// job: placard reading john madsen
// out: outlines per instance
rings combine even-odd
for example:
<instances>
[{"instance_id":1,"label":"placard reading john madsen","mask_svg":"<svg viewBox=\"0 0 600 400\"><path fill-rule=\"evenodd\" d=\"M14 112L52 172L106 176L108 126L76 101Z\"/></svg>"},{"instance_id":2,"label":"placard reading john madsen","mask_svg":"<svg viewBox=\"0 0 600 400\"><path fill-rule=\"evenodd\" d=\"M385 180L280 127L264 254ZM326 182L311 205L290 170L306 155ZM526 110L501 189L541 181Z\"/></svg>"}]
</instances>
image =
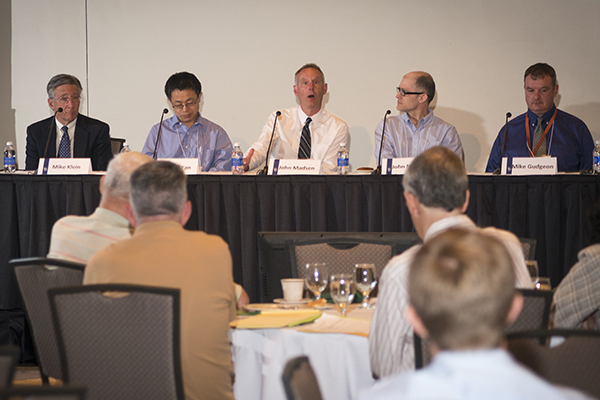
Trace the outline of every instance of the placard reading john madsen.
<instances>
[{"instance_id":1,"label":"placard reading john madsen","mask_svg":"<svg viewBox=\"0 0 600 400\"><path fill-rule=\"evenodd\" d=\"M321 171L321 162L318 160L307 159L303 160L293 159L271 159L269 165L269 175L320 175Z\"/></svg>"},{"instance_id":2,"label":"placard reading john madsen","mask_svg":"<svg viewBox=\"0 0 600 400\"><path fill-rule=\"evenodd\" d=\"M40 175L86 175L92 173L91 158L48 158L46 159L40 159L38 165L38 169L37 173Z\"/></svg>"},{"instance_id":3,"label":"placard reading john madsen","mask_svg":"<svg viewBox=\"0 0 600 400\"><path fill-rule=\"evenodd\" d=\"M557 161L556 157L515 157L513 158L507 157L502 158L501 172L502 174L523 175L555 175L557 172Z\"/></svg>"},{"instance_id":4,"label":"placard reading john madsen","mask_svg":"<svg viewBox=\"0 0 600 400\"><path fill-rule=\"evenodd\" d=\"M382 175L403 175L406 171L412 162L414 158L412 157L405 158L390 158L382 160Z\"/></svg>"}]
</instances>

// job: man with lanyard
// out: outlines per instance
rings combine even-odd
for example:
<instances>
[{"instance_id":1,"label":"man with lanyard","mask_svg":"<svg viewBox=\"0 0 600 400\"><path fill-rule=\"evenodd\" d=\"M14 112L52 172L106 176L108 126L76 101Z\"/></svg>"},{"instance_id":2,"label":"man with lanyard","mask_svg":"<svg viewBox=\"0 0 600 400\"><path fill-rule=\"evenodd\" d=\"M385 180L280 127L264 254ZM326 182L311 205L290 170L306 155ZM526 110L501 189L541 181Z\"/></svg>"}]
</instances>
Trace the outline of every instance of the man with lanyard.
<instances>
[{"instance_id":1,"label":"man with lanyard","mask_svg":"<svg viewBox=\"0 0 600 400\"><path fill-rule=\"evenodd\" d=\"M538 63L529 67L525 72L524 78L525 98L528 108L527 112L518 116L508 123L504 152L501 155L504 138L504 127L500 129L489 156L486 172L493 172L500 166L502 157L538 157L549 156L557 158L557 167L559 172L574 172L591 169L594 144L590 131L583 121L557 108L553 102L558 92L558 87L555 70L549 65L544 63Z\"/></svg>"},{"instance_id":2,"label":"man with lanyard","mask_svg":"<svg viewBox=\"0 0 600 400\"><path fill-rule=\"evenodd\" d=\"M142 152L156 158L196 158L203 171L230 171L232 147L230 139L223 128L200 115L199 110L202 93L201 83L194 74L186 72L179 72L171 76L165 84L165 93L176 115L163 122L160 139L157 144L159 124L154 125L151 129L143 148Z\"/></svg>"}]
</instances>

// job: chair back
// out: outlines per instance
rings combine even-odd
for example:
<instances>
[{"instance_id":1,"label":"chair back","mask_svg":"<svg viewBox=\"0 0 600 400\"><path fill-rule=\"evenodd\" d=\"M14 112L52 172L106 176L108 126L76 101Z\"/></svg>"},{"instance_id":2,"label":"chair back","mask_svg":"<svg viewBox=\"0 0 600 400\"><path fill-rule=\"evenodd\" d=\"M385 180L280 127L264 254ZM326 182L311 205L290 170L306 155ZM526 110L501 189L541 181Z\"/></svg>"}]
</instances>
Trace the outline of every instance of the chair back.
<instances>
[{"instance_id":1,"label":"chair back","mask_svg":"<svg viewBox=\"0 0 600 400\"><path fill-rule=\"evenodd\" d=\"M550 309L551 306L553 293L551 291L526 289L520 289L524 300L523 308L517 319L506 330L507 333L526 331L540 330L548 328Z\"/></svg>"},{"instance_id":2,"label":"chair back","mask_svg":"<svg viewBox=\"0 0 600 400\"><path fill-rule=\"evenodd\" d=\"M8 263L14 268L17 281L22 297L32 334L37 358L43 382L48 383L48 376L58 379L62 379L62 375L57 343L52 321L47 293L48 289L58 287L81 285L83 281L83 272L86 265L63 260L44 258L25 258L12 260Z\"/></svg>"},{"instance_id":3,"label":"chair back","mask_svg":"<svg viewBox=\"0 0 600 400\"><path fill-rule=\"evenodd\" d=\"M518 238L521 243L523 249L525 260L535 260L535 256L537 240L533 238Z\"/></svg>"},{"instance_id":4,"label":"chair back","mask_svg":"<svg viewBox=\"0 0 600 400\"><path fill-rule=\"evenodd\" d=\"M12 381L14 373L20 354L19 348L15 346L0 346L0 387L6 387L10 385Z\"/></svg>"},{"instance_id":5,"label":"chair back","mask_svg":"<svg viewBox=\"0 0 600 400\"><path fill-rule=\"evenodd\" d=\"M50 305L56 330L63 371L64 382L86 385L88 391L87 398L92 400L101 399L122 400L129 399L184 399L181 370L180 347L180 290L136 285L112 284L101 284L66 288L57 288L49 290Z\"/></svg>"},{"instance_id":6,"label":"chair back","mask_svg":"<svg viewBox=\"0 0 600 400\"><path fill-rule=\"evenodd\" d=\"M322 397L317 379L307 357L301 356L289 360L286 364L282 377L286 394L288 400L321 400Z\"/></svg>"},{"instance_id":7,"label":"chair back","mask_svg":"<svg viewBox=\"0 0 600 400\"><path fill-rule=\"evenodd\" d=\"M79 386L21 386L19 387L13 387L5 389L0 389L0 400L73 400L84 400L85 398L86 391L85 387Z\"/></svg>"},{"instance_id":8,"label":"chair back","mask_svg":"<svg viewBox=\"0 0 600 400\"><path fill-rule=\"evenodd\" d=\"M126 141L126 139L118 138L114 138L110 137L111 143L111 149L113 156L119 154L123 147L123 145Z\"/></svg>"},{"instance_id":9,"label":"chair back","mask_svg":"<svg viewBox=\"0 0 600 400\"><path fill-rule=\"evenodd\" d=\"M508 335L508 348L517 360L551 383L578 389L596 398L600 398L599 362L600 358L600 332L575 330L541 330L543 331L521 332ZM552 339L565 338L563 342L555 346Z\"/></svg>"},{"instance_id":10,"label":"chair back","mask_svg":"<svg viewBox=\"0 0 600 400\"><path fill-rule=\"evenodd\" d=\"M429 342L428 338L421 338L417 333L413 333L414 339L415 365L415 369L420 369L428 365L431 361L431 354Z\"/></svg>"}]
</instances>

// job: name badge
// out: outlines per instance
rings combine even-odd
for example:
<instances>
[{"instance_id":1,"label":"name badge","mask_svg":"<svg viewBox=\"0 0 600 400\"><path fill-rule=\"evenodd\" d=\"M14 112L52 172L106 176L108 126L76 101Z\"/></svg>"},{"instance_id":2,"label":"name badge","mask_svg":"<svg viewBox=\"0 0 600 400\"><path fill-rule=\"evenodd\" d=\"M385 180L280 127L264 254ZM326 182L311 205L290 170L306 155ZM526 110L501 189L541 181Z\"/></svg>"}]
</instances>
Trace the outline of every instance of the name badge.
<instances>
[{"instance_id":1,"label":"name badge","mask_svg":"<svg viewBox=\"0 0 600 400\"><path fill-rule=\"evenodd\" d=\"M505 157L502 159L501 170L501 174L524 175L555 175L557 172L557 161L556 157Z\"/></svg>"},{"instance_id":2,"label":"name badge","mask_svg":"<svg viewBox=\"0 0 600 400\"><path fill-rule=\"evenodd\" d=\"M44 159L39 159L37 175L84 175L92 173L91 161L90 158L48 158Z\"/></svg>"},{"instance_id":3,"label":"name badge","mask_svg":"<svg viewBox=\"0 0 600 400\"><path fill-rule=\"evenodd\" d=\"M180 166L185 175L189 175L198 174L198 158L160 158L157 160L163 161L167 161L175 164Z\"/></svg>"},{"instance_id":4,"label":"name badge","mask_svg":"<svg viewBox=\"0 0 600 400\"><path fill-rule=\"evenodd\" d=\"M273 175L321 175L321 163L319 160L305 159L301 160L297 159L270 159L268 174Z\"/></svg>"},{"instance_id":5,"label":"name badge","mask_svg":"<svg viewBox=\"0 0 600 400\"><path fill-rule=\"evenodd\" d=\"M392 158L384 159L382 163L382 172L381 170L382 175L404 175L404 174L412 162L414 158L412 157L405 158Z\"/></svg>"}]
</instances>

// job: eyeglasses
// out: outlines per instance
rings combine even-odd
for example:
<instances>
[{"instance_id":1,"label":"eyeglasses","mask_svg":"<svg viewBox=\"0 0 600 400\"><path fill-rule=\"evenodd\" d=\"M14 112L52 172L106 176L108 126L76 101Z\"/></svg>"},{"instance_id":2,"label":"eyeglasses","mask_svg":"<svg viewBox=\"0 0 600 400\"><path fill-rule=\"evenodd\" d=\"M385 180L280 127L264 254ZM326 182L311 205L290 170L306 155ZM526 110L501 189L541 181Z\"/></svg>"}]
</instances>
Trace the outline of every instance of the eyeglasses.
<instances>
[{"instance_id":1,"label":"eyeglasses","mask_svg":"<svg viewBox=\"0 0 600 400\"><path fill-rule=\"evenodd\" d=\"M77 95L70 96L66 95L54 100L56 100L62 104L66 104L70 100L74 103L80 101L81 96Z\"/></svg>"},{"instance_id":2,"label":"eyeglasses","mask_svg":"<svg viewBox=\"0 0 600 400\"><path fill-rule=\"evenodd\" d=\"M396 90L398 94L403 97L407 95L417 95L424 94L424 92L408 92L403 89L404 88L396 87Z\"/></svg>"},{"instance_id":3,"label":"eyeglasses","mask_svg":"<svg viewBox=\"0 0 600 400\"><path fill-rule=\"evenodd\" d=\"M177 110L181 110L185 107L190 108L194 106L198 103L198 98L196 98L196 100L185 103L184 104L180 103L174 104L172 102L172 107Z\"/></svg>"}]
</instances>

